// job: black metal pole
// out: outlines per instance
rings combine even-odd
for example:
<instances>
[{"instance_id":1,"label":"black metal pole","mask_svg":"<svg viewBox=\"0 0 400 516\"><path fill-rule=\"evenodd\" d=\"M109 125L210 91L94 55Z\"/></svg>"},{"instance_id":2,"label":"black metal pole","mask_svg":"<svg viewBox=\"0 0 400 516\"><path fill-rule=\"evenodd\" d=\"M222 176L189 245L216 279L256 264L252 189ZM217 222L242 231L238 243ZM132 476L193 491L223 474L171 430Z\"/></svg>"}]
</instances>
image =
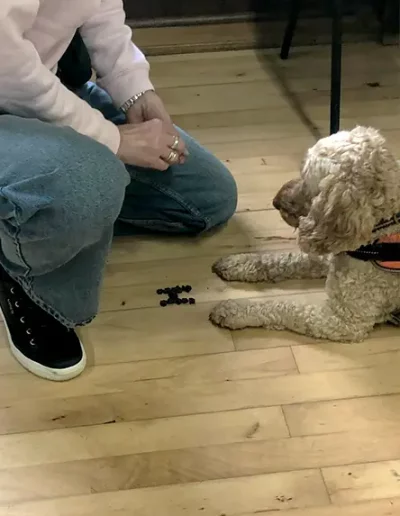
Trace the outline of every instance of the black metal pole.
<instances>
[{"instance_id":1,"label":"black metal pole","mask_svg":"<svg viewBox=\"0 0 400 516\"><path fill-rule=\"evenodd\" d=\"M338 132L340 128L341 95L342 54L342 0L332 0L332 44L331 67L331 101L330 124L330 133L332 134Z\"/></svg>"},{"instance_id":2,"label":"black metal pole","mask_svg":"<svg viewBox=\"0 0 400 516\"><path fill-rule=\"evenodd\" d=\"M294 34L297 24L302 4L302 0L292 0L291 5L288 23L285 33L280 55L281 59L288 59L289 54Z\"/></svg>"}]
</instances>

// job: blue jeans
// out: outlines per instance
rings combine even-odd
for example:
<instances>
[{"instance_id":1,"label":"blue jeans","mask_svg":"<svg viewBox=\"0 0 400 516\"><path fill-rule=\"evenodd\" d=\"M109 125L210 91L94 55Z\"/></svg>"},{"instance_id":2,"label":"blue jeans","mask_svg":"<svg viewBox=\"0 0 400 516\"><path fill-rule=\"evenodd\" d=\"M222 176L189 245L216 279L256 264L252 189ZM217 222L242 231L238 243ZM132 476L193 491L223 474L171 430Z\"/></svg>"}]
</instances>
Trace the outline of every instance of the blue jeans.
<instances>
[{"instance_id":1,"label":"blue jeans","mask_svg":"<svg viewBox=\"0 0 400 516\"><path fill-rule=\"evenodd\" d=\"M172 166L166 173L124 165L106 147L68 128L60 128L32 119L25 119L9 115L1 115L0 123L0 263L36 303L68 327L86 324L95 317L98 310L99 294L106 260L114 232L130 234L145 230L162 233L196 235L226 222L235 211L237 199L236 185L229 171L216 159L185 133L181 132L190 154L185 164ZM88 84L78 94L115 123L124 123L124 117L113 106L107 94L92 84Z\"/></svg>"}]
</instances>

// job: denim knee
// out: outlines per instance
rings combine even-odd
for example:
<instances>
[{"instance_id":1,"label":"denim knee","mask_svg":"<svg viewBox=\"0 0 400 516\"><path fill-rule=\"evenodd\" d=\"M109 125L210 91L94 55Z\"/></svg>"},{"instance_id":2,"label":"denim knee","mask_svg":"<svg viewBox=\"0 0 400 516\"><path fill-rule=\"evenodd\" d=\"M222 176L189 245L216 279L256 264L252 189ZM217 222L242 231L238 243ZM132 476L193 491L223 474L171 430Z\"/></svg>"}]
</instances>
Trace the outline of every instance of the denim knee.
<instances>
[{"instance_id":1,"label":"denim knee","mask_svg":"<svg viewBox=\"0 0 400 516\"><path fill-rule=\"evenodd\" d=\"M185 142L190 155L186 162L181 168L185 186L179 188L188 204L196 208L192 212L195 226L199 228L199 223L203 222L205 231L221 225L227 222L236 211L238 194L236 183L231 173L226 166L211 153L186 133L179 129L182 138ZM198 215L194 216L196 211Z\"/></svg>"},{"instance_id":2,"label":"denim knee","mask_svg":"<svg viewBox=\"0 0 400 516\"><path fill-rule=\"evenodd\" d=\"M66 156L67 161L63 167L63 173L59 175L57 188L59 196L53 198L53 207L58 218L57 226L68 221L69 227L63 229L68 233L76 233L96 238L96 232L113 225L118 217L124 200L126 188L130 181L130 176L122 162L111 152L105 147L92 140L79 138L79 143L75 142L73 155Z\"/></svg>"},{"instance_id":3,"label":"denim knee","mask_svg":"<svg viewBox=\"0 0 400 516\"><path fill-rule=\"evenodd\" d=\"M223 174L222 171L218 174L218 180L215 186L217 196L220 200L216 208L216 212L213 217L212 221L214 226L217 226L226 223L234 214L237 208L238 196L237 184L230 171L220 162L218 166L224 169Z\"/></svg>"},{"instance_id":4,"label":"denim knee","mask_svg":"<svg viewBox=\"0 0 400 516\"><path fill-rule=\"evenodd\" d=\"M238 198L237 185L230 171L219 161L213 157L209 157L208 166L209 175L203 178L203 183L200 188L201 196L195 195L194 200L198 210L198 217L193 214L193 222L196 223L196 219L200 218L205 223L202 231L206 231L222 225L229 221L236 211ZM194 166L193 174L196 175L196 170Z\"/></svg>"},{"instance_id":5,"label":"denim knee","mask_svg":"<svg viewBox=\"0 0 400 516\"><path fill-rule=\"evenodd\" d=\"M5 259L21 268L19 274L44 274L63 265L85 248L98 241L106 228L111 228L119 214L130 177L124 166L110 150L93 140L80 135L71 129L51 127L38 121L22 121L14 117L3 117L8 119L6 124L0 123L0 164L2 171L0 175L0 231ZM20 139L15 139L16 131ZM9 149L3 148L8 143ZM11 144L14 138L14 149Z\"/></svg>"}]
</instances>

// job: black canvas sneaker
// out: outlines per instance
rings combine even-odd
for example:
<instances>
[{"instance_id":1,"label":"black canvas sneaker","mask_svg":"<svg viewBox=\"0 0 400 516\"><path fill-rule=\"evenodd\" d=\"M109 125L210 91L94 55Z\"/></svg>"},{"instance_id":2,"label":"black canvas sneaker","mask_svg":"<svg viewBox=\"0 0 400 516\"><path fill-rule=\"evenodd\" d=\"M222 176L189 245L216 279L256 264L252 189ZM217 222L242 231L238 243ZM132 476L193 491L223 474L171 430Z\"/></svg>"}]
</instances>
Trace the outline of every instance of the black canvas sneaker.
<instances>
[{"instance_id":1,"label":"black canvas sneaker","mask_svg":"<svg viewBox=\"0 0 400 516\"><path fill-rule=\"evenodd\" d=\"M65 381L76 377L84 370L86 363L86 357L84 349L75 331L67 328L36 305L25 293L21 286L13 280L1 268L0 277L0 314L4 321L12 354L25 369L38 376L53 381Z\"/></svg>"}]
</instances>

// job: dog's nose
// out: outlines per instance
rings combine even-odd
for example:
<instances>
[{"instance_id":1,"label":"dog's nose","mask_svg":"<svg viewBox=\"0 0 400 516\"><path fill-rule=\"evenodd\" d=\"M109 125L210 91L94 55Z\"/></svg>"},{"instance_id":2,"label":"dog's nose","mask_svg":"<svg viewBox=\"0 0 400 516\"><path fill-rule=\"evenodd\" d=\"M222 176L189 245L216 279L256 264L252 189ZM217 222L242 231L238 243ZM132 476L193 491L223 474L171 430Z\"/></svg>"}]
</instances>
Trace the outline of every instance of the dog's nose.
<instances>
[{"instance_id":1,"label":"dog's nose","mask_svg":"<svg viewBox=\"0 0 400 516\"><path fill-rule=\"evenodd\" d=\"M278 197L276 196L273 200L272 204L275 209L280 210L281 206L281 204Z\"/></svg>"}]
</instances>

